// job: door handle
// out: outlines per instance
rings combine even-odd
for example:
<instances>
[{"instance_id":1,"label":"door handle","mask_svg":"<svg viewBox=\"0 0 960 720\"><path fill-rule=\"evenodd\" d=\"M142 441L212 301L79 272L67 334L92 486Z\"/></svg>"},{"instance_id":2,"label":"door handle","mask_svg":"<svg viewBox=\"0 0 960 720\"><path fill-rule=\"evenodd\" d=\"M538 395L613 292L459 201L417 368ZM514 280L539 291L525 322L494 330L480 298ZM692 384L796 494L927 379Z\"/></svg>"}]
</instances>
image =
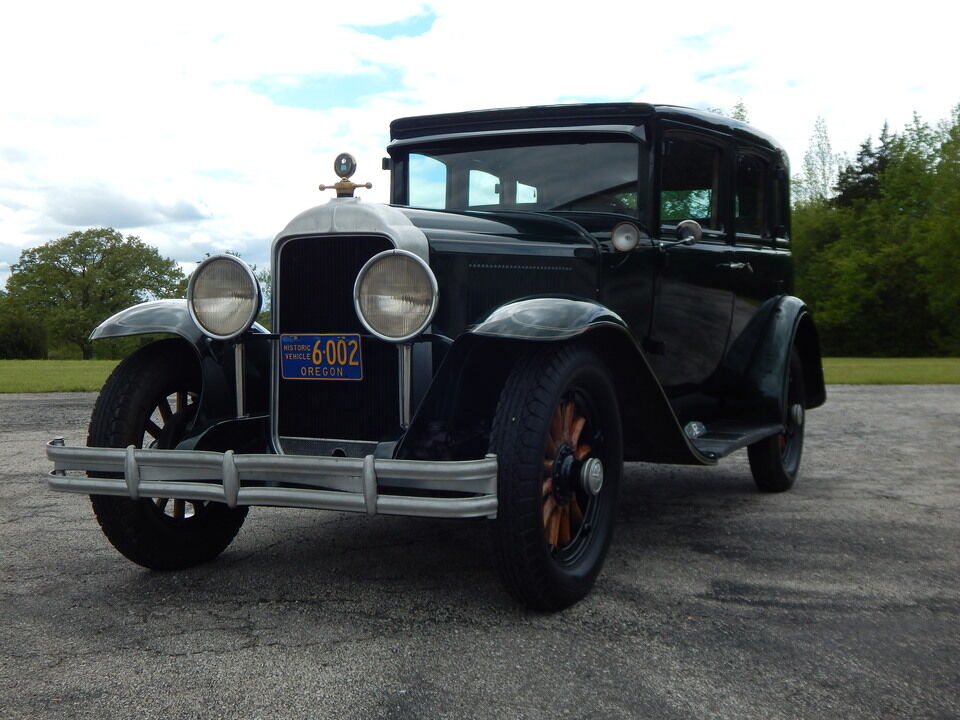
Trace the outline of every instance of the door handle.
<instances>
[{"instance_id":1,"label":"door handle","mask_svg":"<svg viewBox=\"0 0 960 720\"><path fill-rule=\"evenodd\" d=\"M751 273L753 273L752 265L748 262L730 262L718 264L716 267L738 271L745 271Z\"/></svg>"}]
</instances>

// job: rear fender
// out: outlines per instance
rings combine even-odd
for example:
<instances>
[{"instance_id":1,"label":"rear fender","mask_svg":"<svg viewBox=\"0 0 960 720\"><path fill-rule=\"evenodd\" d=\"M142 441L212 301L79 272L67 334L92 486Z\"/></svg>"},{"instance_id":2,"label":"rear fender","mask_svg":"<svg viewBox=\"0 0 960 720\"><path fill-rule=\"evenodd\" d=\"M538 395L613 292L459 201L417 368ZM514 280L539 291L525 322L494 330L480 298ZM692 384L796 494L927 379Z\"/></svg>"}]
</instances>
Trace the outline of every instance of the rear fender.
<instances>
[{"instance_id":1,"label":"rear fender","mask_svg":"<svg viewBox=\"0 0 960 720\"><path fill-rule=\"evenodd\" d=\"M817 330L807 306L794 296L780 296L769 300L758 310L751 322L730 349L719 374L726 386L725 395L742 416L761 423L782 423L785 415L786 383L792 348L796 347L803 366L807 408L815 408L825 403L826 395Z\"/></svg>"}]
</instances>

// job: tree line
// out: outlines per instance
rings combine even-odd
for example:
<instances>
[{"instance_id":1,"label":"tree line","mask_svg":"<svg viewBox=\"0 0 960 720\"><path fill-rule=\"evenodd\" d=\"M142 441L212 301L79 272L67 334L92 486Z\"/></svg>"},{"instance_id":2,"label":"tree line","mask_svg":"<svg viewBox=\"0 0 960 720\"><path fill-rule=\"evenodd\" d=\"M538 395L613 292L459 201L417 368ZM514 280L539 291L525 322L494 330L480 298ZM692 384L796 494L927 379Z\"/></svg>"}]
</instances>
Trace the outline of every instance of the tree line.
<instances>
[{"instance_id":1,"label":"tree line","mask_svg":"<svg viewBox=\"0 0 960 720\"><path fill-rule=\"evenodd\" d=\"M818 120L799 175L795 177L792 234L796 292L813 310L825 355L892 356L960 355L960 113L959 104L947 119L932 126L917 116L901 132L892 132L885 123L876 140L867 137L852 160L833 153L824 121Z\"/></svg>"},{"instance_id":2,"label":"tree line","mask_svg":"<svg viewBox=\"0 0 960 720\"><path fill-rule=\"evenodd\" d=\"M960 355L960 104L947 119L932 126L917 116L899 133L884 125L876 139L866 138L853 160L833 151L825 122L818 119L799 173L793 179L792 245L795 262L795 291L813 310L825 356L886 356ZM5 292L0 291L0 358L124 356L142 340L133 337L102 341L94 345L87 339L92 329L110 314L152 298L185 297L186 279L178 264L137 238L106 227L77 232L24 252L13 267ZM746 110L741 101L731 114L746 120ZM264 289L269 290L269 271L257 273Z\"/></svg>"}]
</instances>

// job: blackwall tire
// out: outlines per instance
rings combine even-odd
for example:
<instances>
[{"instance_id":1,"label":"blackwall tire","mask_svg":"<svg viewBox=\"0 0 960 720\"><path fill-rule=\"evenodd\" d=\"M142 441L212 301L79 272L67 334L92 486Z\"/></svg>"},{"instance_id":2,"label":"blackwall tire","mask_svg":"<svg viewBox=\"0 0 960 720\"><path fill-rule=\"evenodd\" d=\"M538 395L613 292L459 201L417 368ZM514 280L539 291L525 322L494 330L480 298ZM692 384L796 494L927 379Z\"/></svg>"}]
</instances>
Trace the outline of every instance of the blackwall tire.
<instances>
[{"instance_id":1,"label":"blackwall tire","mask_svg":"<svg viewBox=\"0 0 960 720\"><path fill-rule=\"evenodd\" d=\"M196 409L195 403L200 391L200 377L198 364L190 349L178 340L165 340L144 347L123 361L107 380L97 400L89 425L87 446L172 448L181 438ZM116 496L92 495L91 500L96 517L106 537L120 553L137 564L156 570L182 569L212 560L230 544L246 517L247 507L232 509L220 503L157 498L142 498L138 500Z\"/></svg>"},{"instance_id":2,"label":"blackwall tire","mask_svg":"<svg viewBox=\"0 0 960 720\"><path fill-rule=\"evenodd\" d=\"M615 388L607 370L592 350L576 345L541 347L520 359L502 389L492 429L490 449L498 458L498 516L491 526L497 567L508 590L522 603L534 609L550 611L562 609L580 600L590 591L602 567L613 532L617 497L622 471L622 432ZM598 470L603 478L597 489Z\"/></svg>"},{"instance_id":3,"label":"blackwall tire","mask_svg":"<svg viewBox=\"0 0 960 720\"><path fill-rule=\"evenodd\" d=\"M798 476L802 455L804 435L806 398L804 384L802 362L795 347L791 353L786 392L786 415L784 432L764 439L748 446L748 456L752 475L759 490L770 493L783 492L790 489L794 484Z\"/></svg>"}]
</instances>

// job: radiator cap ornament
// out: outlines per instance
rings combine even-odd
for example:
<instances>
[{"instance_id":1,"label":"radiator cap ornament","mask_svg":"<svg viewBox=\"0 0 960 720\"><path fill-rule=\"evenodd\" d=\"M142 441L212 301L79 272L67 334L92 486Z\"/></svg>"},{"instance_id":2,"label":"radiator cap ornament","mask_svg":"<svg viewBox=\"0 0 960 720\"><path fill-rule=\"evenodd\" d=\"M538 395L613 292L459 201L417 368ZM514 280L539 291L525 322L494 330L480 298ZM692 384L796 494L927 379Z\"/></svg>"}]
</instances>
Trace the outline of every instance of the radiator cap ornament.
<instances>
[{"instance_id":1,"label":"radiator cap ornament","mask_svg":"<svg viewBox=\"0 0 960 720\"><path fill-rule=\"evenodd\" d=\"M338 198L343 197L354 197L354 191L359 188L372 189L372 183L357 184L349 180L356 170L357 164L355 158L348 153L341 153L336 158L334 162L334 171L341 179L333 185L318 185L321 191L332 189L336 190Z\"/></svg>"}]
</instances>

